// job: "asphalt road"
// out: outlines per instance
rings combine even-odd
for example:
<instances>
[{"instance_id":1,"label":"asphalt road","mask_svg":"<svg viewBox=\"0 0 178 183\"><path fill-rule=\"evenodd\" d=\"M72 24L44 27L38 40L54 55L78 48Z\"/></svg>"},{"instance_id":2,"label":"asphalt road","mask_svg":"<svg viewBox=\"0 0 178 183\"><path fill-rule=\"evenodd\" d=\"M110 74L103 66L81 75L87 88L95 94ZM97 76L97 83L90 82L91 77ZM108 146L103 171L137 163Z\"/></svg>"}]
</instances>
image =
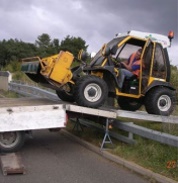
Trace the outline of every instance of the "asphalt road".
<instances>
[{"instance_id":1,"label":"asphalt road","mask_svg":"<svg viewBox=\"0 0 178 183\"><path fill-rule=\"evenodd\" d=\"M145 183L150 182L142 177L120 166L115 163L110 161L91 151L62 135L60 132L56 133L51 133L46 130L44 131L36 131L33 133L34 139L28 139L23 147L20 152L22 159L26 169L26 174L22 175L19 174L15 175L10 175L4 176L0 171L0 183L101 183Z\"/></svg>"}]
</instances>

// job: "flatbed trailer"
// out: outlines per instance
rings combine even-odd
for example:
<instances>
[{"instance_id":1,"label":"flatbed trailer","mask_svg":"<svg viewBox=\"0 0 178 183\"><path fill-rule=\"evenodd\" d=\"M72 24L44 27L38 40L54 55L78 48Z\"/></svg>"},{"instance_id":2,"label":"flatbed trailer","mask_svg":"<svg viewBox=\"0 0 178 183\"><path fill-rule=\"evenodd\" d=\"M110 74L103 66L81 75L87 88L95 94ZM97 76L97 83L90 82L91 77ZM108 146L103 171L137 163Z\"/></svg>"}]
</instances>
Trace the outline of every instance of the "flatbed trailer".
<instances>
[{"instance_id":1,"label":"flatbed trailer","mask_svg":"<svg viewBox=\"0 0 178 183\"><path fill-rule=\"evenodd\" d=\"M63 101L55 101L45 98L20 98L14 99L2 98L0 101L0 152L13 152L19 150L23 145L25 141L25 136L33 130L51 129L60 129L66 127L68 117L73 118L71 117L79 118L83 117L92 119L96 118L108 124L108 119L116 119L117 115L116 111L105 110L101 109L95 109L84 107L62 102Z\"/></svg>"},{"instance_id":2,"label":"flatbed trailer","mask_svg":"<svg viewBox=\"0 0 178 183\"><path fill-rule=\"evenodd\" d=\"M25 141L25 136L33 130L52 129L65 128L67 120L66 114L66 110L62 104L58 104L49 100L31 99L33 98L21 99L4 99L4 98L0 100L0 152L11 152L16 151L21 148Z\"/></svg>"}]
</instances>

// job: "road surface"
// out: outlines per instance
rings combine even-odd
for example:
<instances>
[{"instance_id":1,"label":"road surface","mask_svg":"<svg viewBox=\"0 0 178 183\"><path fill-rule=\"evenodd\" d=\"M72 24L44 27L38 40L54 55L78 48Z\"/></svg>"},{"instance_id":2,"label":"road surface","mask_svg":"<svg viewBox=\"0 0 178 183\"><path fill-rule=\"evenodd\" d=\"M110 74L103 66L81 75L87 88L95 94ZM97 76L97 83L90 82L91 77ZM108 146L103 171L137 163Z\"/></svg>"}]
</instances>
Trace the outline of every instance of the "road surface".
<instances>
[{"instance_id":1,"label":"road surface","mask_svg":"<svg viewBox=\"0 0 178 183\"><path fill-rule=\"evenodd\" d=\"M10 175L4 176L1 170L0 175L0 183L101 183L148 183L149 181L145 179L141 176L134 173L120 166L113 162L109 161L97 154L89 150L75 142L66 137L58 132L53 133L46 130L43 131L37 131L33 132L33 139L28 139L23 147L20 152L22 159L26 169L26 174L24 175L19 174L15 175Z\"/></svg>"}]
</instances>

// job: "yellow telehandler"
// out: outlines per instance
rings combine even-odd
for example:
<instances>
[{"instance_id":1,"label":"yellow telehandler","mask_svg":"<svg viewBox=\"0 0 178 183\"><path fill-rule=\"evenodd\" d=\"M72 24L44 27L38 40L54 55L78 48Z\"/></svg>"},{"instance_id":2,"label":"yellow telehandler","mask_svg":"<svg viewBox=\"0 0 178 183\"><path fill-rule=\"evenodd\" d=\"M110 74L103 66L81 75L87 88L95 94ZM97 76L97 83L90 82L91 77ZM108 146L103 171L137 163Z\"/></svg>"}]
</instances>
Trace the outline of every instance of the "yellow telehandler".
<instances>
[{"instance_id":1,"label":"yellow telehandler","mask_svg":"<svg viewBox=\"0 0 178 183\"><path fill-rule=\"evenodd\" d=\"M173 36L173 32L169 32L169 36L165 36L160 34L150 33L132 30L126 33L118 35L102 47L90 62L88 65L85 61L87 55L81 50L79 53L77 60L81 62L79 66L72 68L71 66L75 59L72 53L62 51L58 54L45 58L36 57L23 59L22 66L22 71L34 81L54 89L61 100L71 102L75 102L79 105L87 107L97 108L103 105L107 98L108 97L116 98L121 109L132 111L136 111L144 104L147 113L168 116L173 112L176 101L175 96L175 89L170 83L170 63L167 49L170 47ZM141 48L142 49L141 58L143 61L140 66L140 73L138 77L133 77L125 80L122 89L119 86L119 82L118 78L123 60L128 60L130 54Z\"/></svg>"}]
</instances>

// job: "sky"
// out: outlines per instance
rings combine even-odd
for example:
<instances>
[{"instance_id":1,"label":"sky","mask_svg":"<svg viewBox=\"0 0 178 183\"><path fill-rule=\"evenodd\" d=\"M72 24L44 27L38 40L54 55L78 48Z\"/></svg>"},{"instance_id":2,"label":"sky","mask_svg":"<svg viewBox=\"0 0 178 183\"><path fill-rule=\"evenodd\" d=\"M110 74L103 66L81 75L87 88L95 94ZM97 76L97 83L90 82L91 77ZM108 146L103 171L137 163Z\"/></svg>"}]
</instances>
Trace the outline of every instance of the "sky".
<instances>
[{"instance_id":1,"label":"sky","mask_svg":"<svg viewBox=\"0 0 178 183\"><path fill-rule=\"evenodd\" d=\"M178 0L13 0L0 0L0 22L1 26L0 31L0 40L16 39L28 42L34 43L38 36L46 33L50 36L52 40L56 38L61 41L68 35L75 37L80 37L86 41L86 45L88 45L88 52L96 52L101 48L103 44L111 40L118 33L123 33L132 30L144 31L146 32L162 34L167 36L170 30L174 31L175 36L172 42L172 46L168 50L170 59L172 65L178 65Z\"/></svg>"}]
</instances>

